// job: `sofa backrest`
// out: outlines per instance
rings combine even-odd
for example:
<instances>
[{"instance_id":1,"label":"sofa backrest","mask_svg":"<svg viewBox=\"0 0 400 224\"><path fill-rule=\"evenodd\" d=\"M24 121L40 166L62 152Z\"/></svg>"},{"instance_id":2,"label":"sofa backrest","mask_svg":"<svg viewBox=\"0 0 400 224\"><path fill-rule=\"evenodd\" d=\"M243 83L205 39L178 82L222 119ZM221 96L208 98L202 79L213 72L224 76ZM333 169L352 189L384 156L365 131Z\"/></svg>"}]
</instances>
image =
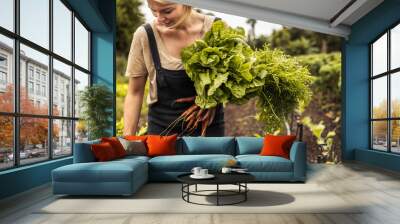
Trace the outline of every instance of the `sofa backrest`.
<instances>
[{"instance_id":1,"label":"sofa backrest","mask_svg":"<svg viewBox=\"0 0 400 224\"><path fill-rule=\"evenodd\" d=\"M236 137L236 155L251 154L258 154L260 153L263 146L264 137Z\"/></svg>"},{"instance_id":2,"label":"sofa backrest","mask_svg":"<svg viewBox=\"0 0 400 224\"><path fill-rule=\"evenodd\" d=\"M177 154L187 154L191 155L200 154L220 154L235 155L235 141L234 137L181 137L177 143Z\"/></svg>"},{"instance_id":3,"label":"sofa backrest","mask_svg":"<svg viewBox=\"0 0 400 224\"><path fill-rule=\"evenodd\" d=\"M100 142L99 138L98 140L88 141L79 143L75 143L74 148L73 159L73 163L77 163L94 162L96 161L94 155L91 150L91 144L96 144L100 143Z\"/></svg>"}]
</instances>

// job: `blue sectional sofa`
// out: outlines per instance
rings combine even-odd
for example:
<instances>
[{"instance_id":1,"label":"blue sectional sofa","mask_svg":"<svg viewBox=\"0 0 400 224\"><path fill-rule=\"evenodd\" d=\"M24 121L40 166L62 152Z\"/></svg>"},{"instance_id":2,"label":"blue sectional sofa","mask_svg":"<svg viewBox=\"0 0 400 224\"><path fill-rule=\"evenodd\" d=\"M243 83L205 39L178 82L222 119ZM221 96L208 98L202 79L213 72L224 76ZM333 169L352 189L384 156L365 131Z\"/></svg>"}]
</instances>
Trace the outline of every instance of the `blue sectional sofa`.
<instances>
[{"instance_id":1,"label":"blue sectional sofa","mask_svg":"<svg viewBox=\"0 0 400 224\"><path fill-rule=\"evenodd\" d=\"M105 162L96 162L90 148L91 144L99 143L99 141L92 141L75 144L74 163L56 169L52 171L53 194L84 195L132 195L146 182L175 181L178 175L189 172L194 167L199 166L208 169L212 172L217 172L231 159L236 160L241 167L246 169L256 177L256 181L265 182L285 181L290 182L304 182L306 178L306 146L304 142L293 142L290 153L290 159L272 156L259 156L263 143L263 138L251 137L183 137L177 139L177 155L152 157L140 156L129 156L121 159Z\"/></svg>"}]
</instances>

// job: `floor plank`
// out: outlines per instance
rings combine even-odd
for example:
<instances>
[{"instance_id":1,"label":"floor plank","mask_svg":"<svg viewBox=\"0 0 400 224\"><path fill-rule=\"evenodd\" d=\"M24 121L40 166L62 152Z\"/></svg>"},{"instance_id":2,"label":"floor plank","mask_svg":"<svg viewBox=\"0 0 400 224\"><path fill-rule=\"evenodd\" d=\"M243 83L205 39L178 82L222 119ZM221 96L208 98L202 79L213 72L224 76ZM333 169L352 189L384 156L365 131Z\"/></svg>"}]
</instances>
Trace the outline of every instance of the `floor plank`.
<instances>
[{"instance_id":1,"label":"floor plank","mask_svg":"<svg viewBox=\"0 0 400 224\"><path fill-rule=\"evenodd\" d=\"M356 203L362 207L360 214L39 214L33 213L37 208L57 199L51 193L50 185L45 185L4 200L0 201L0 223L15 224L64 224L68 223L91 224L95 223L114 224L217 224L225 223L234 224L279 224L283 223L293 224L298 223L311 224L316 223L339 224L373 224L377 223L394 224L400 223L400 178L400 174L354 162L348 162L337 165L314 164L309 166L308 178L307 182L320 185L350 203Z\"/></svg>"}]
</instances>

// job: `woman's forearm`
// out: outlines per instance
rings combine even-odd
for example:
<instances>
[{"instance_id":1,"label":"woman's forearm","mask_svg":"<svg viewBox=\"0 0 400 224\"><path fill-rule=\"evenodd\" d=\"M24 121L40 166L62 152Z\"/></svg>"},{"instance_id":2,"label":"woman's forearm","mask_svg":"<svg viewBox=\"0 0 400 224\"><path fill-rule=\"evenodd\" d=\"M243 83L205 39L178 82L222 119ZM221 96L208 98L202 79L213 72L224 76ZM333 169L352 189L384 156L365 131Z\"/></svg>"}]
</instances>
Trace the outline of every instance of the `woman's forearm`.
<instances>
[{"instance_id":1,"label":"woman's forearm","mask_svg":"<svg viewBox=\"0 0 400 224\"><path fill-rule=\"evenodd\" d=\"M135 135L137 131L138 127L138 124L140 116L141 108L143 100L143 94L137 93L139 94L129 94L125 97L124 108L124 130L123 132L124 136L127 135Z\"/></svg>"}]
</instances>

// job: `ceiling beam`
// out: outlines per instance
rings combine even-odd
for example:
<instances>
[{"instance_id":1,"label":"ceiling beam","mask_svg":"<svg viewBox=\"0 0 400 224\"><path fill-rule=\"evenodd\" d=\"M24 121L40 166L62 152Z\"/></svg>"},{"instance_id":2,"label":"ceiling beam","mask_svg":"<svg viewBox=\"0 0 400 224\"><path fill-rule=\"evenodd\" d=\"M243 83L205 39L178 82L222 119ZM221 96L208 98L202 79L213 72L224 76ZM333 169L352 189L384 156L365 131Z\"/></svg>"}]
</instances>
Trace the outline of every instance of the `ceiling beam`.
<instances>
[{"instance_id":1,"label":"ceiling beam","mask_svg":"<svg viewBox=\"0 0 400 224\"><path fill-rule=\"evenodd\" d=\"M350 27L345 25L338 25L334 27L331 27L329 21L322 20L294 14L277 10L250 5L243 2L234 2L226 0L171 0L175 2L190 5L196 7L239 16L250 18L283 25L284 26L294 27L302 29L314 31L347 38L350 33Z\"/></svg>"},{"instance_id":2,"label":"ceiling beam","mask_svg":"<svg viewBox=\"0 0 400 224\"><path fill-rule=\"evenodd\" d=\"M369 1L367 0L352 0L354 1L350 1L348 5L347 5L334 16L330 21L330 25L331 27L335 27L337 26L344 21L365 4Z\"/></svg>"}]
</instances>

